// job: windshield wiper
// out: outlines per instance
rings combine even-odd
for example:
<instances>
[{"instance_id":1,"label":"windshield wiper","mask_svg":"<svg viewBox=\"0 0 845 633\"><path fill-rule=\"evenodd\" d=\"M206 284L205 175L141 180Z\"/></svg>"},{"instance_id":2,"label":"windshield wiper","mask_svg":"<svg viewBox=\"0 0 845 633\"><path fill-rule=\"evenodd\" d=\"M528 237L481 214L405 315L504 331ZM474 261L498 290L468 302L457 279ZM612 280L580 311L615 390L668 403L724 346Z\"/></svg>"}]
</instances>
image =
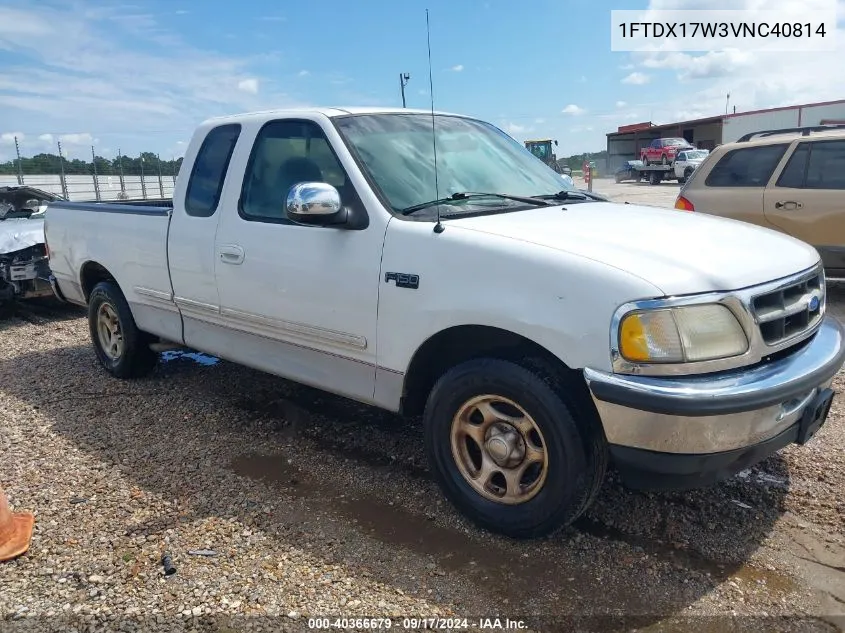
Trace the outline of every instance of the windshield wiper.
<instances>
[{"instance_id":1,"label":"windshield wiper","mask_svg":"<svg viewBox=\"0 0 845 633\"><path fill-rule=\"evenodd\" d=\"M488 197L493 197L521 202L537 206L548 206L549 203L538 197L528 197L497 193L467 192L457 192L446 198L438 199L407 207L399 211L403 215L409 215L420 210L441 204L447 204L452 202L470 199Z\"/></svg>"},{"instance_id":2,"label":"windshield wiper","mask_svg":"<svg viewBox=\"0 0 845 633\"><path fill-rule=\"evenodd\" d=\"M577 191L563 190L553 194L547 194L535 196L535 198L542 200L591 200L589 199L601 200L601 197L585 192Z\"/></svg>"}]
</instances>

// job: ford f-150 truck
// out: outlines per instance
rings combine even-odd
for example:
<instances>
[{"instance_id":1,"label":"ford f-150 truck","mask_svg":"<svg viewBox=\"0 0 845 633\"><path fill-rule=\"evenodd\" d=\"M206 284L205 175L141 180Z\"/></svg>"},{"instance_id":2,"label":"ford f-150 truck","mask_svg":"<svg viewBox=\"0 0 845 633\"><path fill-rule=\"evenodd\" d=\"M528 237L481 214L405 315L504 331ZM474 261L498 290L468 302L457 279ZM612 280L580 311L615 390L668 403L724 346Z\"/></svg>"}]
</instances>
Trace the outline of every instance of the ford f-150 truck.
<instances>
[{"instance_id":1,"label":"ford f-150 truck","mask_svg":"<svg viewBox=\"0 0 845 633\"><path fill-rule=\"evenodd\" d=\"M594 500L610 460L634 488L688 488L708 485L751 466L788 444L807 442L824 422L832 399L831 381L844 361L843 327L825 312L825 280L818 253L808 245L771 230L706 215L611 203L573 188L497 127L471 117L400 109L307 109L246 114L205 121L194 132L169 206L52 202L46 212L46 242L59 296L87 307L94 352L105 370L122 379L153 371L157 351L167 344L185 346L421 420L430 466L445 495L472 520L487 528L522 538L547 534L575 520Z\"/></svg>"}]
</instances>

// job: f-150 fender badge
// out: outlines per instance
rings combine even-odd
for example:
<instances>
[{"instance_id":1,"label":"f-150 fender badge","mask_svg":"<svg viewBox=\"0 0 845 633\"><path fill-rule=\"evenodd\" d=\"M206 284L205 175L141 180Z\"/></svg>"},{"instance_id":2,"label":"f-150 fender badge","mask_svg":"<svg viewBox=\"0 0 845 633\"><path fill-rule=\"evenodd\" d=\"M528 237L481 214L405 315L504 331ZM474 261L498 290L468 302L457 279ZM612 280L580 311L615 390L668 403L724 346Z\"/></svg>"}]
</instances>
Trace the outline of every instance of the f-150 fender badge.
<instances>
[{"instance_id":1,"label":"f-150 fender badge","mask_svg":"<svg viewBox=\"0 0 845 633\"><path fill-rule=\"evenodd\" d=\"M419 275L393 272L385 272L385 282L394 281L397 288L418 289L420 280Z\"/></svg>"}]
</instances>

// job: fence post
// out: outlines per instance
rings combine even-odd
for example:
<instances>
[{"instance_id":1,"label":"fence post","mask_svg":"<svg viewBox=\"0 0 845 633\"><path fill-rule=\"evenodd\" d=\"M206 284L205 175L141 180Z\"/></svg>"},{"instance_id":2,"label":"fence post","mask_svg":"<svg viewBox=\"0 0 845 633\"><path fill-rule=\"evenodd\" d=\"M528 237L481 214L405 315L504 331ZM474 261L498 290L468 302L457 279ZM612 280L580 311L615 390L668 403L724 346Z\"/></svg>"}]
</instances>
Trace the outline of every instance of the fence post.
<instances>
[{"instance_id":1,"label":"fence post","mask_svg":"<svg viewBox=\"0 0 845 633\"><path fill-rule=\"evenodd\" d=\"M63 165L63 156L61 147L61 143L58 139L57 141L60 163L60 180L62 192L64 199L69 199Z\"/></svg>"},{"instance_id":2,"label":"fence post","mask_svg":"<svg viewBox=\"0 0 845 633\"><path fill-rule=\"evenodd\" d=\"M121 193L120 196L121 199L125 199L126 197L124 177L122 162L122 153L119 147L118 152L119 176Z\"/></svg>"},{"instance_id":3,"label":"fence post","mask_svg":"<svg viewBox=\"0 0 845 633\"><path fill-rule=\"evenodd\" d=\"M93 176L96 200L100 201L101 199L99 187L97 170L96 165L96 158L93 144L91 147L92 151L92 160Z\"/></svg>"},{"instance_id":4,"label":"fence post","mask_svg":"<svg viewBox=\"0 0 845 633\"><path fill-rule=\"evenodd\" d=\"M160 155L157 154L158 168L158 177L160 192L160 196L163 200L165 198L164 194L162 178L161 165Z\"/></svg>"},{"instance_id":5,"label":"fence post","mask_svg":"<svg viewBox=\"0 0 845 633\"><path fill-rule=\"evenodd\" d=\"M17 158L17 163L18 171L17 175L18 185L22 185L24 184L23 180L22 165L20 153L18 139L15 135L14 140Z\"/></svg>"},{"instance_id":6,"label":"fence post","mask_svg":"<svg viewBox=\"0 0 845 633\"><path fill-rule=\"evenodd\" d=\"M143 168L144 162L143 155L139 156L140 162L141 181L142 189L142 197L146 200L147 198L144 172Z\"/></svg>"}]
</instances>

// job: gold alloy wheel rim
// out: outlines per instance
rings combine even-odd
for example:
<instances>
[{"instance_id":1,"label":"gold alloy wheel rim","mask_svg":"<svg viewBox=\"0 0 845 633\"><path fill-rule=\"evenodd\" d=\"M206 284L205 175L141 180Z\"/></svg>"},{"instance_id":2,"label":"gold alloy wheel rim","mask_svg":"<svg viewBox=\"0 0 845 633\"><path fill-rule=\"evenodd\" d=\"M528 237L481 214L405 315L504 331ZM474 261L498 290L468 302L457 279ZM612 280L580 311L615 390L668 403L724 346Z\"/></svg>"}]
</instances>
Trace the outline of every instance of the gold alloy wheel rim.
<instances>
[{"instance_id":1,"label":"gold alloy wheel rim","mask_svg":"<svg viewBox=\"0 0 845 633\"><path fill-rule=\"evenodd\" d=\"M112 360L115 361L119 359L123 353L124 343L119 321L116 311L109 303L104 303L99 306L97 317L97 330L101 348L106 355Z\"/></svg>"},{"instance_id":2,"label":"gold alloy wheel rim","mask_svg":"<svg viewBox=\"0 0 845 633\"><path fill-rule=\"evenodd\" d=\"M464 403L453 418L451 429L451 445L453 458L461 474L474 490L487 499L509 505L525 503L539 493L545 482L548 469L548 457L545 441L537 424L525 410L512 400L497 395L482 395L473 398Z\"/></svg>"}]
</instances>

